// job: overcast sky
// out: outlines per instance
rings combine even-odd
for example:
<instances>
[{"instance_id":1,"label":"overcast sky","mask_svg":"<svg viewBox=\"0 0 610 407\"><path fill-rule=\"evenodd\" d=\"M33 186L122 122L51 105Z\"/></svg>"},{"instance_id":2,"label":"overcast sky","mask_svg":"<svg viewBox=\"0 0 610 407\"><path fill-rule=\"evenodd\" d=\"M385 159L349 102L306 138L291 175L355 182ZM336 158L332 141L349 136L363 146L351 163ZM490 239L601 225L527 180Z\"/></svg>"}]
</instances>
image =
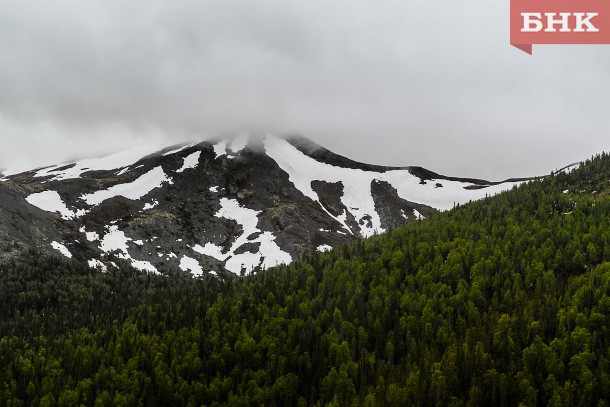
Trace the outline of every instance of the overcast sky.
<instances>
[{"instance_id":1,"label":"overcast sky","mask_svg":"<svg viewBox=\"0 0 610 407\"><path fill-rule=\"evenodd\" d=\"M493 179L542 174L610 148L610 46L535 46L532 57L508 45L508 1L476 0L132 0L70 0L60 1L0 0L0 168L33 167L81 157L97 156L149 141L201 138L247 128L305 135L334 151L360 161L391 165L421 165L445 174Z\"/></svg>"}]
</instances>

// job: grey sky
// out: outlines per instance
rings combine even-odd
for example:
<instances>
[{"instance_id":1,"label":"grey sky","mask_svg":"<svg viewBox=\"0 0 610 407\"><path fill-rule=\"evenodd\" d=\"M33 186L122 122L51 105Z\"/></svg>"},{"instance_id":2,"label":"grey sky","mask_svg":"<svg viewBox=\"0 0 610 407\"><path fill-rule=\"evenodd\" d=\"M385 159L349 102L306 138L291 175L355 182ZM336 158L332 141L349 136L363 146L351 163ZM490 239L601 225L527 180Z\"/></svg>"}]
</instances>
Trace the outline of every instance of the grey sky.
<instances>
[{"instance_id":1,"label":"grey sky","mask_svg":"<svg viewBox=\"0 0 610 407\"><path fill-rule=\"evenodd\" d=\"M446 174L494 179L541 174L610 148L610 46L535 46L532 57L508 45L508 1L481 0L204 0L200 1L112 0L0 1L0 167L32 167L80 157L100 155L149 140L180 140L247 128L300 133L341 154L374 164L421 165Z\"/></svg>"}]
</instances>

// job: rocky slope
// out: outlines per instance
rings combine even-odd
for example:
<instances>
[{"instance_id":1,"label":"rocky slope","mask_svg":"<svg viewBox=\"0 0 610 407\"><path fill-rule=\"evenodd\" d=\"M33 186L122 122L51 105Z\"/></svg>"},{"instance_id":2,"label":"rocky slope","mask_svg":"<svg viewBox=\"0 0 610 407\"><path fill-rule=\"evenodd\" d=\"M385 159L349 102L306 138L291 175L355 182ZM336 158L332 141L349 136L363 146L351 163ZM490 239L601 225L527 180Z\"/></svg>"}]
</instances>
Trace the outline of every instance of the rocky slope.
<instances>
[{"instance_id":1,"label":"rocky slope","mask_svg":"<svg viewBox=\"0 0 610 407\"><path fill-rule=\"evenodd\" d=\"M164 273L181 271L195 274L247 273L291 261L308 252L326 250L335 245L357 238L369 236L454 206L508 189L523 180L509 180L499 183L442 176L419 167L384 167L358 163L333 153L304 138L243 134L235 137L171 147L146 146L99 159L92 159L5 176L0 183L0 238L5 241L5 258L19 244L56 252L104 268L125 260L136 268Z\"/></svg>"}]
</instances>

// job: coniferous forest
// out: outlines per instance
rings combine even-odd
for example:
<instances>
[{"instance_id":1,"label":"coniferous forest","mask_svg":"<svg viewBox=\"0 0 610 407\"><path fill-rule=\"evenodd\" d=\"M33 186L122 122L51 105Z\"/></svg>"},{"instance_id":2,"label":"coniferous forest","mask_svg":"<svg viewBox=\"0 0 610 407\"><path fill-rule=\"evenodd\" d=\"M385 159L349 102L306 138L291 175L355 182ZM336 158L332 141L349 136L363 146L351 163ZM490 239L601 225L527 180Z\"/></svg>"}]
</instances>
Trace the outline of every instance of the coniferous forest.
<instances>
[{"instance_id":1,"label":"coniferous forest","mask_svg":"<svg viewBox=\"0 0 610 407\"><path fill-rule=\"evenodd\" d=\"M357 406L546 406L607 406L610 399L610 156L601 154L568 173L562 172L528 183L500 195L473 202L392 231L248 277L220 279L155 276L120 267L104 273L79 263L27 252L0 268L0 406L221 406Z\"/></svg>"}]
</instances>

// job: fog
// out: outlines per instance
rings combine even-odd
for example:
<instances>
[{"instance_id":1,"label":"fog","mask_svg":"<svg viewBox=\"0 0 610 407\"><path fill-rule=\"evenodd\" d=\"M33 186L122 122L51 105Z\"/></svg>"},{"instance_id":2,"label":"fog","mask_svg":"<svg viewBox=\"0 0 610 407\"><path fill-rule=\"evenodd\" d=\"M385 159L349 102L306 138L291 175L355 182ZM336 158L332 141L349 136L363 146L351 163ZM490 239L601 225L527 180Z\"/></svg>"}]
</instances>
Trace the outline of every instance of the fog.
<instances>
[{"instance_id":1,"label":"fog","mask_svg":"<svg viewBox=\"0 0 610 407\"><path fill-rule=\"evenodd\" d=\"M368 163L392 165L419 165L449 175L495 179L542 174L609 149L610 48L606 46L535 46L531 57L508 44L508 2L431 0L307 0L112 1L0 1L0 168L26 169L69 160L106 154L141 143L206 138L226 132L249 129L302 134L338 153Z\"/></svg>"}]
</instances>

